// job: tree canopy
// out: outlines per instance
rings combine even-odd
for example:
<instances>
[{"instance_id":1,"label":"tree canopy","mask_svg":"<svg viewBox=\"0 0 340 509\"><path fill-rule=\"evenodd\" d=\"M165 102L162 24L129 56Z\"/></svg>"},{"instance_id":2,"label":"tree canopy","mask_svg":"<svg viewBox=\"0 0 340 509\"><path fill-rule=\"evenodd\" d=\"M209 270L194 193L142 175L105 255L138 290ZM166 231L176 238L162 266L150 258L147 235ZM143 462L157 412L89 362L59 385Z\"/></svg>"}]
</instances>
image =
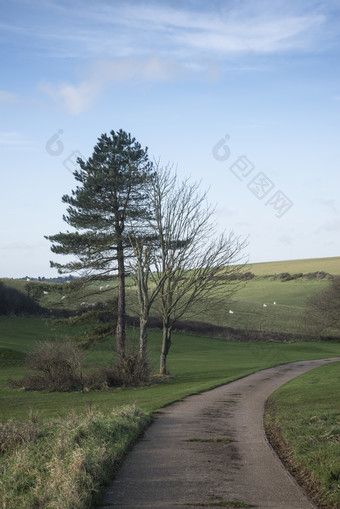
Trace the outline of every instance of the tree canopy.
<instances>
[{"instance_id":1,"label":"tree canopy","mask_svg":"<svg viewBox=\"0 0 340 509\"><path fill-rule=\"evenodd\" d=\"M118 283L118 295L116 341L118 358L122 360L125 356L125 323L126 319L125 304L125 258L131 254L129 236L130 230L138 230L149 213L145 183L152 175L152 164L148 158L147 148L143 148L131 135L122 130L116 132L112 130L109 135L103 133L94 148L92 156L86 161L78 159L79 169L73 173L78 184L72 194L63 196L62 201L68 205L67 212L62 218L74 230L45 237L52 242L51 250L56 254L73 255L72 260L65 263L51 262L51 266L57 268L60 273L77 272L86 281L117 275Z\"/></svg>"}]
</instances>

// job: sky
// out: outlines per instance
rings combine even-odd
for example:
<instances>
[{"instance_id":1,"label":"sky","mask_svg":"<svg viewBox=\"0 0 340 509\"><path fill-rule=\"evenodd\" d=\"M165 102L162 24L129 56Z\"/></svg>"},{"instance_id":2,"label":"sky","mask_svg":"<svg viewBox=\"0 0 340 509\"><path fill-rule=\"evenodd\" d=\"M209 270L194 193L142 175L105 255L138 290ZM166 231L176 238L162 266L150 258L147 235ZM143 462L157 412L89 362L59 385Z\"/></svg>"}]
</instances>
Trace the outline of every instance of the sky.
<instances>
[{"instance_id":1,"label":"sky","mask_svg":"<svg viewBox=\"0 0 340 509\"><path fill-rule=\"evenodd\" d=\"M130 133L162 164L173 164L179 177L201 182L202 190L208 189L209 202L216 206L216 219L219 231L233 232L249 240L245 254L251 262L340 256L340 4L338 0L315 1L311 0L166 0L162 1L108 0L0 0L0 167L1 171L0 232L0 277L57 276L57 271L49 266L49 260L64 261L50 251L50 242L43 237L69 228L62 217L66 210L61 198L77 186L73 174L77 157L89 158L101 134L122 129Z\"/></svg>"}]
</instances>

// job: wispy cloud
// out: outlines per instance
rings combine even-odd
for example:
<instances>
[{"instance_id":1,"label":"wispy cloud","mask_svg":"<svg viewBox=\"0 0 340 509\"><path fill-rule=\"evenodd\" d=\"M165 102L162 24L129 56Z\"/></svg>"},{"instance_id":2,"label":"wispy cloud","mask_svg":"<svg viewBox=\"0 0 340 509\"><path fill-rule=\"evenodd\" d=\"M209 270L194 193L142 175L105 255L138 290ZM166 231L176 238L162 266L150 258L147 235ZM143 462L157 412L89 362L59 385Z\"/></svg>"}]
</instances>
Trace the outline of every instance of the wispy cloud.
<instances>
[{"instance_id":1,"label":"wispy cloud","mask_svg":"<svg viewBox=\"0 0 340 509\"><path fill-rule=\"evenodd\" d=\"M25 139L23 135L21 133L17 132L0 132L0 146L4 148L6 147L11 148L21 147L22 148L26 148L31 146L31 142L29 140Z\"/></svg>"},{"instance_id":2,"label":"wispy cloud","mask_svg":"<svg viewBox=\"0 0 340 509\"><path fill-rule=\"evenodd\" d=\"M0 90L0 105L5 105L7 104L16 102L18 99L17 95L7 91Z\"/></svg>"},{"instance_id":3,"label":"wispy cloud","mask_svg":"<svg viewBox=\"0 0 340 509\"><path fill-rule=\"evenodd\" d=\"M42 5L36 0L30 2L31 24L22 18L16 25L5 20L1 23L3 32L12 43L38 55L48 57L51 63L55 59L77 59L77 71L81 63L96 62L83 80L74 81L70 79L64 83L44 82L39 88L55 101L65 107L70 114L77 115L90 108L101 93L112 83L136 80L168 81L200 76L204 78L217 79L222 71L227 72L230 67L246 70L258 68L253 58L259 55L274 55L281 52L304 50L317 46L319 34L327 22L326 16L316 5L299 9L293 1L276 1L281 6L277 10L269 0L260 0L256 2L232 0L228 2L218 0L212 3L185 1L181 2L145 0L141 2L136 0L108 2L101 0L96 2L44 0ZM39 14L37 23L32 15L35 8Z\"/></svg>"},{"instance_id":4,"label":"wispy cloud","mask_svg":"<svg viewBox=\"0 0 340 509\"><path fill-rule=\"evenodd\" d=\"M97 98L110 84L134 80L159 81L167 81L180 74L184 77L189 71L172 61L166 61L156 57L152 57L147 59L139 59L130 58L113 61L98 62L90 67L88 73L89 77L85 79L76 85L66 83L55 85L48 83L40 83L40 89L53 99L64 106L70 114L77 115L89 109Z\"/></svg>"},{"instance_id":5,"label":"wispy cloud","mask_svg":"<svg viewBox=\"0 0 340 509\"><path fill-rule=\"evenodd\" d=\"M50 0L43 3L43 8L39 5L39 20L46 13L46 23L35 24L34 17L31 23L2 24L2 29L16 37L25 37L29 39L31 46L33 35L36 40L36 51L51 53L54 57L106 58L147 57L153 54L167 58L186 59L199 56L202 52L219 57L237 54L259 54L304 49L316 43L318 31L327 21L325 14L310 2L308 10L304 4L299 11L296 2L288 1L274 4L264 0L253 2L239 2L235 0L209 3L204 7L198 2L183 2L117 1L109 3L99 0L95 3L76 1L71 2Z\"/></svg>"},{"instance_id":6,"label":"wispy cloud","mask_svg":"<svg viewBox=\"0 0 340 509\"><path fill-rule=\"evenodd\" d=\"M230 2L230 11L216 12L204 12L188 10L177 10L164 6L155 6L149 7L141 6L129 9L129 18L134 25L139 27L145 24L154 32L162 32L167 40L177 47L181 46L188 49L224 54L241 53L274 53L280 51L296 49L304 47L310 42L309 36L311 32L323 25L326 20L325 16L318 13L306 15L290 14L289 8L283 13L278 14L274 9L261 10L261 2L257 2L259 8L256 12L238 8L236 3Z\"/></svg>"}]
</instances>

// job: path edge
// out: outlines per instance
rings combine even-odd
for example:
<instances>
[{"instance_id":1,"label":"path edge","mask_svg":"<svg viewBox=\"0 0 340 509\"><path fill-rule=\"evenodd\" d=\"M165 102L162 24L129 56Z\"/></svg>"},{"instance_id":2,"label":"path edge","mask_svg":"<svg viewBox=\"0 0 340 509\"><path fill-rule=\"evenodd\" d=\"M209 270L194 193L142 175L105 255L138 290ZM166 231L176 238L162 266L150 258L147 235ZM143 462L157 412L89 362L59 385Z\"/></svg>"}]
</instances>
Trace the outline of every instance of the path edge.
<instances>
[{"instance_id":1,"label":"path edge","mask_svg":"<svg viewBox=\"0 0 340 509\"><path fill-rule=\"evenodd\" d=\"M279 425L274 423L270 425L266 420L266 416L271 410L269 409L272 403L268 400L275 391L268 396L265 402L262 422L264 439L272 453L281 464L283 468L292 480L304 493L315 507L315 509L337 509L334 504L325 503L323 500L323 491L321 485L317 479L313 478L310 472L295 461L293 451L284 437L281 429ZM328 363L335 362L339 362L339 359L329 360ZM318 368L322 366L317 366L307 371L306 373ZM275 419L275 407L272 411ZM325 364L328 362L325 358ZM296 378L303 375L298 375Z\"/></svg>"}]
</instances>

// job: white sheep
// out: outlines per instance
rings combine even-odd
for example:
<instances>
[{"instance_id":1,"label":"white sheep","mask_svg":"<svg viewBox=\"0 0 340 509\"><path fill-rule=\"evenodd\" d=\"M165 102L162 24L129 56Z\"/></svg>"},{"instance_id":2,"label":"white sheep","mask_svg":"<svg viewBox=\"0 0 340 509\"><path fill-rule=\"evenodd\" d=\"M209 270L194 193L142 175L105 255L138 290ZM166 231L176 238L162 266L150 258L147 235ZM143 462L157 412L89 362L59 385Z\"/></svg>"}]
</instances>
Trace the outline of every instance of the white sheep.
<instances>
[{"instance_id":1,"label":"white sheep","mask_svg":"<svg viewBox=\"0 0 340 509\"><path fill-rule=\"evenodd\" d=\"M104 286L100 286L100 291L103 291L104 290Z\"/></svg>"},{"instance_id":2,"label":"white sheep","mask_svg":"<svg viewBox=\"0 0 340 509\"><path fill-rule=\"evenodd\" d=\"M263 304L263 307L267 307L267 304Z\"/></svg>"},{"instance_id":3,"label":"white sheep","mask_svg":"<svg viewBox=\"0 0 340 509\"><path fill-rule=\"evenodd\" d=\"M108 283L106 286L107 289L111 287L110 286Z\"/></svg>"},{"instance_id":4,"label":"white sheep","mask_svg":"<svg viewBox=\"0 0 340 509\"><path fill-rule=\"evenodd\" d=\"M47 291L43 291L44 296L45 295L48 295L49 292Z\"/></svg>"},{"instance_id":5,"label":"white sheep","mask_svg":"<svg viewBox=\"0 0 340 509\"><path fill-rule=\"evenodd\" d=\"M229 314L234 314L234 311L230 310L229 309Z\"/></svg>"},{"instance_id":6,"label":"white sheep","mask_svg":"<svg viewBox=\"0 0 340 509\"><path fill-rule=\"evenodd\" d=\"M66 298L65 294L64 296L61 297L61 300L67 299Z\"/></svg>"},{"instance_id":7,"label":"white sheep","mask_svg":"<svg viewBox=\"0 0 340 509\"><path fill-rule=\"evenodd\" d=\"M276 305L276 301L274 301L273 304Z\"/></svg>"}]
</instances>

